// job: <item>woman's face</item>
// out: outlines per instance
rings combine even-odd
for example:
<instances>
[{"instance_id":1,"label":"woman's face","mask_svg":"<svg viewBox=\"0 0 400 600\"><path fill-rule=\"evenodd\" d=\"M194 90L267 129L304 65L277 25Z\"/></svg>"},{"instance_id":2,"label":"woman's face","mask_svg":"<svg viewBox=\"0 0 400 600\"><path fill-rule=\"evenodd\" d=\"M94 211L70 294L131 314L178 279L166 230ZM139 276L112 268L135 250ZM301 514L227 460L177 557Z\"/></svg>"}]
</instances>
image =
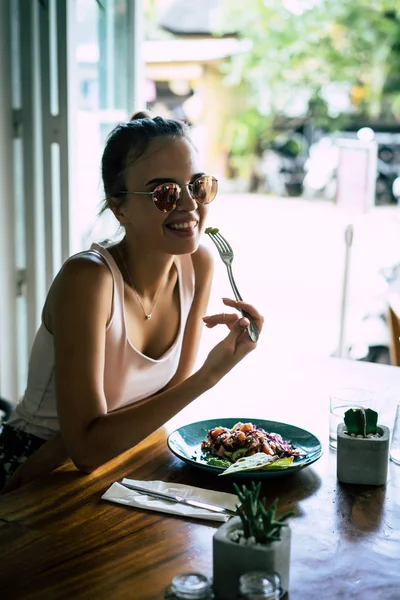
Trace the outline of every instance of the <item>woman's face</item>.
<instances>
[{"instance_id":1,"label":"woman's face","mask_svg":"<svg viewBox=\"0 0 400 600\"><path fill-rule=\"evenodd\" d=\"M198 248L200 235L204 229L208 207L196 203L186 186L205 173L200 168L196 151L186 139L179 137L174 138L158 138L152 141L143 155L128 168L126 174L126 191L131 192L153 192L156 187L163 183L177 183L182 189L181 197L177 208L168 213L160 212L155 206L151 196L138 194L128 195L120 211L123 217L122 222L126 229L128 236L134 236L143 250L160 252L173 255L193 253Z\"/></svg>"}]
</instances>

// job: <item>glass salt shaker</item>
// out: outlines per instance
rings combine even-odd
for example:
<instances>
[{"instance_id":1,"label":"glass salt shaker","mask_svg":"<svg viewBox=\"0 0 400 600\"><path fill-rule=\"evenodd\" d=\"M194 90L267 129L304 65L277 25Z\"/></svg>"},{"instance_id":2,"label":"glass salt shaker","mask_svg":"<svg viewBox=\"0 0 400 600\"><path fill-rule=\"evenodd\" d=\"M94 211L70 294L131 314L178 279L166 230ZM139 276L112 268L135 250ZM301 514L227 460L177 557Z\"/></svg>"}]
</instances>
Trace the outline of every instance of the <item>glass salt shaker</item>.
<instances>
[{"instance_id":1,"label":"glass salt shaker","mask_svg":"<svg viewBox=\"0 0 400 600\"><path fill-rule=\"evenodd\" d=\"M184 573L174 576L170 585L165 592L164 598L170 600L212 600L214 597L212 593L212 587L210 582L207 577L200 573L191 573Z\"/></svg>"},{"instance_id":2,"label":"glass salt shaker","mask_svg":"<svg viewBox=\"0 0 400 600\"><path fill-rule=\"evenodd\" d=\"M257 571L244 573L239 580L239 600L279 600L280 596L280 579L277 573L268 573Z\"/></svg>"}]
</instances>

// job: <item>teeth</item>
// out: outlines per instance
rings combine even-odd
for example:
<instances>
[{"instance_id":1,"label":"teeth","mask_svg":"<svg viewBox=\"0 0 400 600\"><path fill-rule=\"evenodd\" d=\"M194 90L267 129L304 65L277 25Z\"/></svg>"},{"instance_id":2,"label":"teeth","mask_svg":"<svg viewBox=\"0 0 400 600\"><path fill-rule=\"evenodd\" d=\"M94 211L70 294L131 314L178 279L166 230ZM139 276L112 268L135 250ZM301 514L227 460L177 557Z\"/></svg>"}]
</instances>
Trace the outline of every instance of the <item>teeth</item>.
<instances>
[{"instance_id":1,"label":"teeth","mask_svg":"<svg viewBox=\"0 0 400 600\"><path fill-rule=\"evenodd\" d=\"M169 226L174 229L187 229L194 228L197 222L195 221L191 221L189 222L180 223L170 224Z\"/></svg>"}]
</instances>

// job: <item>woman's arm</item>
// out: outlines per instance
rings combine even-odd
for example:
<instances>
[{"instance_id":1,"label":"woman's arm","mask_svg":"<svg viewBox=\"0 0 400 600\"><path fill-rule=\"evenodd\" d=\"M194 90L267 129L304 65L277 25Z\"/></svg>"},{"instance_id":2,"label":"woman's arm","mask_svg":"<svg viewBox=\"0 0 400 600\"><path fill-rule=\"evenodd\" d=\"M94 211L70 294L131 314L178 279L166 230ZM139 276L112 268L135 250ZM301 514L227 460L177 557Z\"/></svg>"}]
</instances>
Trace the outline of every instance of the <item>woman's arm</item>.
<instances>
[{"instance_id":1,"label":"woman's arm","mask_svg":"<svg viewBox=\"0 0 400 600\"><path fill-rule=\"evenodd\" d=\"M136 444L159 427L210 387L206 377L200 373L188 380L193 368L203 324L201 318L205 313L209 299L212 277L212 259L206 248L200 247L192 257L195 276L195 294L185 329L180 361L175 375L164 389L156 395L108 414L103 388L103 378L105 347L105 329L109 319L112 300L112 276L104 266L82 258L71 261L64 267L62 277L56 282L51 309L51 325L54 337L58 410L60 425L67 450L75 464L84 471L90 471Z\"/></svg>"},{"instance_id":2,"label":"woman's arm","mask_svg":"<svg viewBox=\"0 0 400 600\"><path fill-rule=\"evenodd\" d=\"M56 287L52 312L52 324L55 352L57 403L60 428L67 452L77 467L82 471L89 472L135 445L142 440L216 383L255 346L243 331L244 321L238 319L228 336L215 347L200 370L188 377L193 365L202 324L201 320L208 301L209 287L202 293L201 284L188 321L178 378L171 380L171 387L148 399L108 414L103 385L106 326L109 318L112 299L112 276L104 266L80 257L68 262ZM249 311L259 320L259 330L262 326L261 318L251 306Z\"/></svg>"},{"instance_id":3,"label":"woman's arm","mask_svg":"<svg viewBox=\"0 0 400 600\"><path fill-rule=\"evenodd\" d=\"M181 383L191 375L195 361L202 329L204 328L201 318L205 313L208 304L211 286L213 270L213 263L211 255L206 248L201 246L192 256L195 278L195 294L191 309L189 313L185 330L180 361L176 373L165 387L156 394L140 402L146 402L155 396ZM2 493L6 493L49 473L62 464L69 458L60 433L58 433L29 458L16 471L7 484ZM126 407L118 409L114 412L122 411Z\"/></svg>"},{"instance_id":4,"label":"woman's arm","mask_svg":"<svg viewBox=\"0 0 400 600\"><path fill-rule=\"evenodd\" d=\"M64 428L69 434L69 449L64 443L60 433L46 443L17 470L3 492L10 491L48 473L61 464L71 455L77 467L84 471L90 471L136 444L163 424L189 403L215 384L254 347L243 328L247 324L234 315L215 315L204 319L208 328L224 323L232 332L212 350L202 369L189 377L194 363L203 322L201 318L204 314L208 302L212 273L212 259L206 250L202 249L193 256L196 276L196 292L185 330L182 355L177 372L170 382L161 392L132 405L107 414L105 400L102 404L102 378L97 369L93 371L82 369L82 361L91 357L89 340L94 345L94 356L101 357L95 346L103 336L98 334L105 331L105 322L109 320L112 291L112 281L107 280L107 272L101 265L77 264L70 266L66 278L73 287L79 287L79 292L60 284L58 291L61 312L55 319L56 328L67 327L65 335L62 328L57 338L57 352L61 359L59 366L58 382L64 415ZM84 427L82 417L90 418L84 399L98 414ZM242 305L245 309L255 314L261 331L263 320L250 305ZM226 300L227 305L238 309L239 303ZM90 368L96 367L96 362L89 359ZM72 380L67 379L70 368ZM103 322L103 329L95 325Z\"/></svg>"}]
</instances>

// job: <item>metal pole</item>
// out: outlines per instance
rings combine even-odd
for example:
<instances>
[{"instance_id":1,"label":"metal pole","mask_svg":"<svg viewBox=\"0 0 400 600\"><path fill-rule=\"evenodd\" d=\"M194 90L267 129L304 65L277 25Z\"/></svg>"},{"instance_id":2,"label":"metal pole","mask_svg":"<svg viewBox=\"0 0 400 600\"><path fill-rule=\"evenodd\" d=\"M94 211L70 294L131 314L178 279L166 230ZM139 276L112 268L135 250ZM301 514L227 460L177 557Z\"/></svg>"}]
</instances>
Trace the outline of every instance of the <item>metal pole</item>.
<instances>
[{"instance_id":1,"label":"metal pole","mask_svg":"<svg viewBox=\"0 0 400 600\"><path fill-rule=\"evenodd\" d=\"M3 0L0 4L0 153L2 158L0 163L0 291L0 393L4 398L16 402L18 391L17 351L16 334L16 288L14 206L13 171L13 115L12 111L11 34L11 3L7 0Z\"/></svg>"},{"instance_id":2,"label":"metal pole","mask_svg":"<svg viewBox=\"0 0 400 600\"><path fill-rule=\"evenodd\" d=\"M39 269L40 259L40 246L43 242L43 224L40 217L40 192L43 188L41 179L42 175L41 162L40 101L38 51L38 3L25 0L19 0L20 33L22 119L23 169L23 191L25 215L26 278L27 290L26 296L27 310L28 349L32 347L33 342L40 319L41 306L43 302L43 296L41 292L42 274Z\"/></svg>"},{"instance_id":3,"label":"metal pole","mask_svg":"<svg viewBox=\"0 0 400 600\"><path fill-rule=\"evenodd\" d=\"M69 197L70 189L69 184L70 174L69 158L71 151L69 144L70 121L69 116L70 101L69 84L70 63L73 59L70 33L72 17L71 12L74 4L65 0L58 0L54 3L57 8L56 14L57 32L58 99L59 111L57 118L57 133L59 149L59 193L61 229L61 261L65 261L70 256L70 206Z\"/></svg>"},{"instance_id":4,"label":"metal pole","mask_svg":"<svg viewBox=\"0 0 400 600\"><path fill-rule=\"evenodd\" d=\"M53 8L53 2L49 2L45 7L41 5L39 13L40 49L41 93L42 148L43 180L44 222L46 281L46 291L50 287L54 274L54 264L52 247L53 243L53 218L51 152L51 146L53 135L51 120L51 74L50 43L50 21Z\"/></svg>"},{"instance_id":5,"label":"metal pole","mask_svg":"<svg viewBox=\"0 0 400 600\"><path fill-rule=\"evenodd\" d=\"M346 341L345 337L348 291L348 284L350 265L351 248L353 240L354 228L351 224L347 226L345 233L345 243L346 247L345 254L345 263L342 294L341 311L339 342L339 350L338 357L343 358L347 357Z\"/></svg>"}]
</instances>

